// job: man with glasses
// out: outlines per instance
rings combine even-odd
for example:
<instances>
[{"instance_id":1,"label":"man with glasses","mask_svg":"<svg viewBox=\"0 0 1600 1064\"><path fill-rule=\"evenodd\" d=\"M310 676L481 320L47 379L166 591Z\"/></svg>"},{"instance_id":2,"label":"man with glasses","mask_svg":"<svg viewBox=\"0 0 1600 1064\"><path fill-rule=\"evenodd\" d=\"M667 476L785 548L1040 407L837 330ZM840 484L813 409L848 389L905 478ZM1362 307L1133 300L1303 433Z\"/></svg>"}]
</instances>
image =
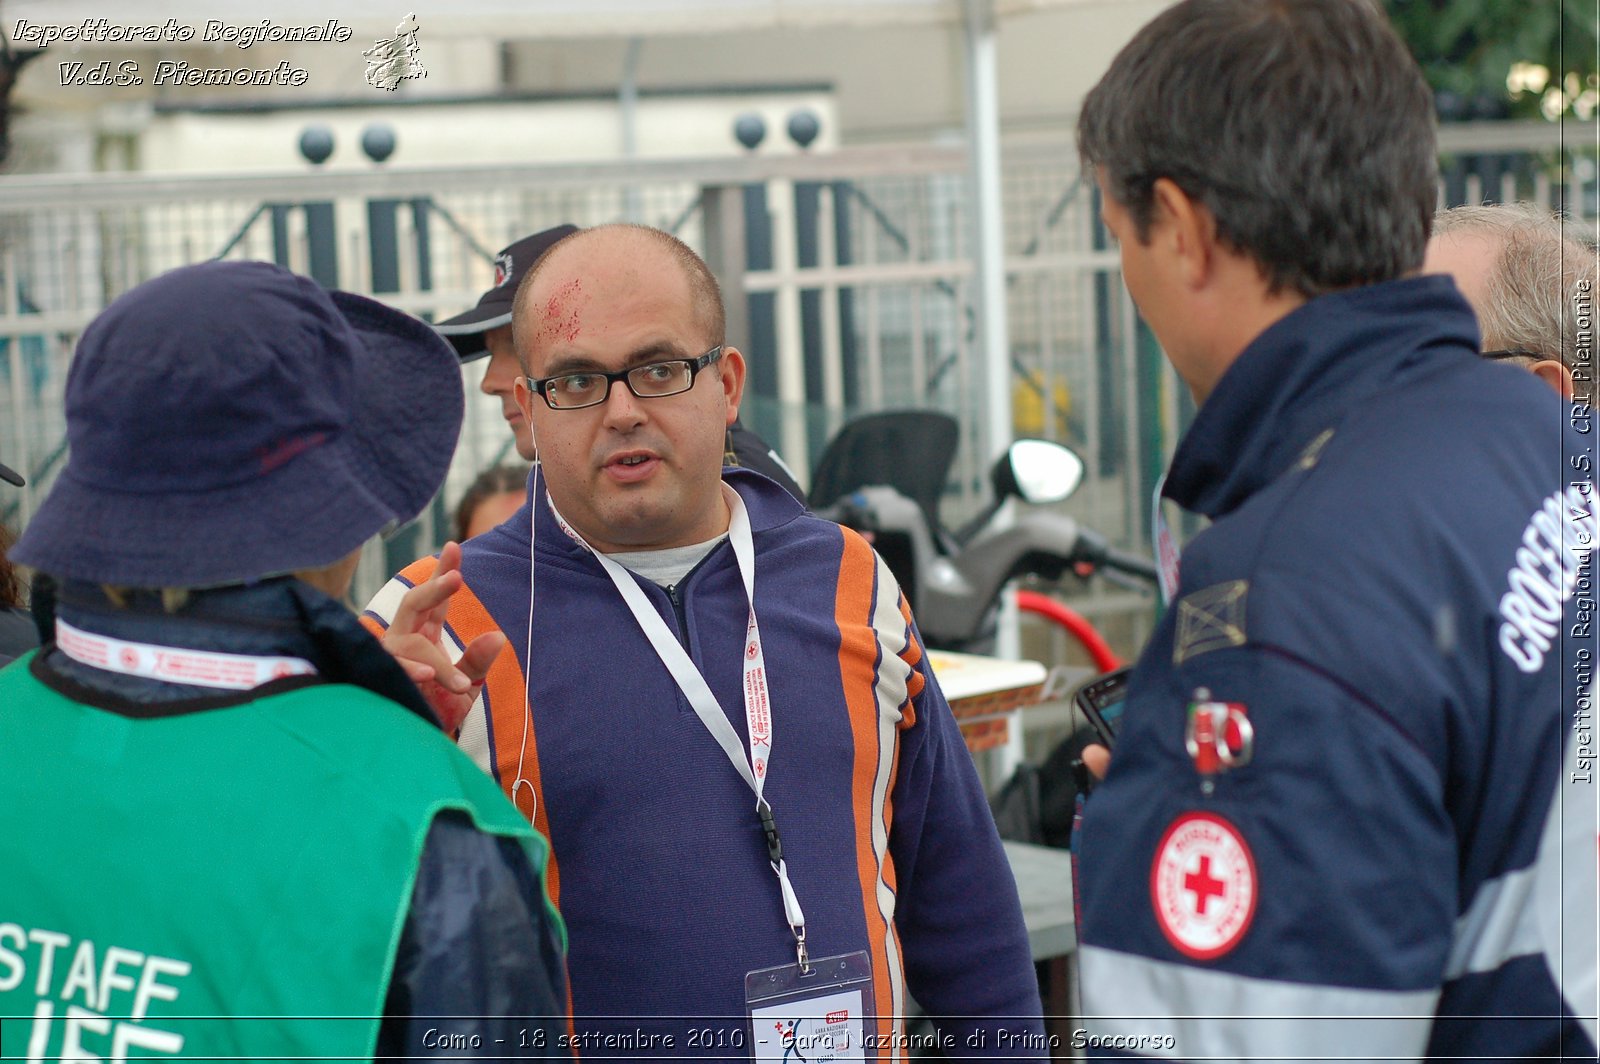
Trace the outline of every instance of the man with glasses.
<instances>
[{"instance_id":1,"label":"man with glasses","mask_svg":"<svg viewBox=\"0 0 1600 1064\"><path fill-rule=\"evenodd\" d=\"M767 479L722 467L722 439L742 400L745 359L727 343L716 280L694 252L663 231L621 224L582 231L550 249L519 288L512 327L521 368L515 395L542 460L529 506L493 531L410 567L372 604L374 622L393 617L384 641L419 681L513 801L553 841L549 885L569 927L569 973L578 1047L740 1060L780 1049L779 1024L806 1016L805 1044L818 1051L869 1038L869 1055L906 1046L900 1022L913 999L937 1021L943 1045L963 1055L1046 1056L1037 985L1014 883L972 764L893 576L858 535L811 516Z\"/></svg>"},{"instance_id":2,"label":"man with glasses","mask_svg":"<svg viewBox=\"0 0 1600 1064\"><path fill-rule=\"evenodd\" d=\"M1566 399L1592 404L1595 378L1593 310L1597 277L1595 247L1569 233L1563 219L1531 203L1457 207L1437 213L1423 268L1426 273L1449 273L1478 316L1485 357L1526 367Z\"/></svg>"},{"instance_id":3,"label":"man with glasses","mask_svg":"<svg viewBox=\"0 0 1600 1064\"><path fill-rule=\"evenodd\" d=\"M575 225L562 224L517 240L495 255L495 282L471 309L438 323L435 328L454 347L463 364L481 359L486 360L479 389L500 400L503 416L513 432L517 452L529 462L535 458L530 429L514 397L514 384L521 371L512 340L512 301L517 288L541 256L560 239L579 230ZM752 468L773 480L803 502L805 497L787 466L764 440L736 418L725 433L723 464Z\"/></svg>"}]
</instances>

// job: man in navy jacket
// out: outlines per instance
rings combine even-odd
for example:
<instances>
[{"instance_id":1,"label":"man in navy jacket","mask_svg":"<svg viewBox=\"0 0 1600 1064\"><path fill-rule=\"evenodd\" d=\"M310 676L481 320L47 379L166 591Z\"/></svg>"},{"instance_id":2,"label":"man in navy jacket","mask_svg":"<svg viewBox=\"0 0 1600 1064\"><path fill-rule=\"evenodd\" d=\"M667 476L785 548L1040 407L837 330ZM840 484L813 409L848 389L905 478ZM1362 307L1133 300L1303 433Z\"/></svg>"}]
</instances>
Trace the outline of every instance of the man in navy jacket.
<instances>
[{"instance_id":1,"label":"man in navy jacket","mask_svg":"<svg viewBox=\"0 0 1600 1064\"><path fill-rule=\"evenodd\" d=\"M1355 0L1185 0L1153 20L1120 54L1081 111L1080 148L1096 174L1129 291L1201 407L1166 477L1165 497L1213 521L1185 548L1173 601L1134 673L1117 753L1082 825L1083 981L1092 1051L1214 1059L1594 1056L1595 1046L1594 542L1593 435L1587 407L1566 405L1530 375L1480 359L1472 311L1447 277L1418 277L1437 188L1431 98L1419 71L1374 6Z\"/></svg>"}]
</instances>

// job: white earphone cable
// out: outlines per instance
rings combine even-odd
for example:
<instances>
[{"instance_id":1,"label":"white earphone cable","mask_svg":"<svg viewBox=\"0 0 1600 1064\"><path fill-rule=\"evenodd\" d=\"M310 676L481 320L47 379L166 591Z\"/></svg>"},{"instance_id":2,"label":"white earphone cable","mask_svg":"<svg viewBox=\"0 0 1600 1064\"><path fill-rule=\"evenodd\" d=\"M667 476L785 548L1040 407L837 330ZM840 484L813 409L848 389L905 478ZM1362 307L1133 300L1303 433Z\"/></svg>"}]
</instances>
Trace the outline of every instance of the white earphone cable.
<instances>
[{"instance_id":1,"label":"white earphone cable","mask_svg":"<svg viewBox=\"0 0 1600 1064\"><path fill-rule=\"evenodd\" d=\"M535 819L538 802L537 791L532 782L523 775L532 713L531 696L532 655L531 650L535 583L537 514L540 472L540 464L536 457L533 464L529 501L530 524L529 559L529 596L523 664L524 688L523 725L518 765L511 792L514 805L521 787L526 787L533 803L527 814L531 824Z\"/></svg>"}]
</instances>

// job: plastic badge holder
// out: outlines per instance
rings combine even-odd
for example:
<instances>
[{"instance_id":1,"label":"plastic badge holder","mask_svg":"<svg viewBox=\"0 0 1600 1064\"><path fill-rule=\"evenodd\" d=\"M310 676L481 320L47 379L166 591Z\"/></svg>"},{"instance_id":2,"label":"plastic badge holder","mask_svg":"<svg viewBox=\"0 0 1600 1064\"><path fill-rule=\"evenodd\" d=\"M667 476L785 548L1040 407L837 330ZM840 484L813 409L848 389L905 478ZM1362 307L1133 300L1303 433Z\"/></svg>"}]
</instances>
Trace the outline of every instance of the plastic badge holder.
<instances>
[{"instance_id":1,"label":"plastic badge holder","mask_svg":"<svg viewBox=\"0 0 1600 1064\"><path fill-rule=\"evenodd\" d=\"M757 1062L770 1061L780 1064L825 1064L832 1062L864 1061L868 1053L866 1042L874 1011L871 961L867 951L812 960L807 973L794 963L750 972L746 977L746 1009L751 1032L752 1059Z\"/></svg>"}]
</instances>

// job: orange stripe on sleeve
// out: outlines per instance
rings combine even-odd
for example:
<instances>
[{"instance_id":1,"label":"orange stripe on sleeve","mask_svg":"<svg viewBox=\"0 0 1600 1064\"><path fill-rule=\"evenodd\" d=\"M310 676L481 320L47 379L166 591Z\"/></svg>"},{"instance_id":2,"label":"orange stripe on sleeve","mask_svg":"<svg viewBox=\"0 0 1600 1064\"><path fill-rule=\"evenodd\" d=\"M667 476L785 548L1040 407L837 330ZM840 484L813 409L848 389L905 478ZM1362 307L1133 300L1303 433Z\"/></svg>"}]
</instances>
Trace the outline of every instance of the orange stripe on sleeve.
<instances>
[{"instance_id":1,"label":"orange stripe on sleeve","mask_svg":"<svg viewBox=\"0 0 1600 1064\"><path fill-rule=\"evenodd\" d=\"M916 719L914 700L919 697L925 685L925 680L918 667L923 657L923 650L912 627L912 619L908 602L902 592L898 600L899 609L906 626L907 636L907 645L899 655L911 668L911 673L907 680L907 703L902 707L903 717L899 725L901 729L907 729L915 725Z\"/></svg>"},{"instance_id":2,"label":"orange stripe on sleeve","mask_svg":"<svg viewBox=\"0 0 1600 1064\"><path fill-rule=\"evenodd\" d=\"M884 943L893 930L886 925L878 903L879 862L873 843L875 813L873 799L878 766L878 714L875 663L879 647L871 623L876 559L870 547L856 533L844 531L836 598L836 621L841 634L839 666L853 740L852 806L857 850L858 874L873 969L880 1059L889 1059L895 1031L889 963Z\"/></svg>"},{"instance_id":3,"label":"orange stripe on sleeve","mask_svg":"<svg viewBox=\"0 0 1600 1064\"><path fill-rule=\"evenodd\" d=\"M403 569L398 575L402 577L412 586L424 582L432 576L438 565L438 558L435 554L418 559Z\"/></svg>"},{"instance_id":4,"label":"orange stripe on sleeve","mask_svg":"<svg viewBox=\"0 0 1600 1064\"><path fill-rule=\"evenodd\" d=\"M412 586L425 581L432 576L438 561L437 557L431 556L416 560L397 574ZM357 617L361 624L376 638L381 640L387 629L389 623L380 621L375 617L363 612ZM383 592L378 595L376 601L385 599L390 585L386 584Z\"/></svg>"},{"instance_id":5,"label":"orange stripe on sleeve","mask_svg":"<svg viewBox=\"0 0 1600 1064\"><path fill-rule=\"evenodd\" d=\"M547 840L551 837L544 803L533 720L528 708L525 680L510 638L490 665L484 688L492 718L493 755L502 789L521 812ZM468 646L478 635L499 630L488 611L470 588L464 587L451 598L447 620L456 637ZM552 844L547 863L546 881L551 902L559 907L559 877L556 854ZM522 783L519 787L519 763Z\"/></svg>"}]
</instances>

